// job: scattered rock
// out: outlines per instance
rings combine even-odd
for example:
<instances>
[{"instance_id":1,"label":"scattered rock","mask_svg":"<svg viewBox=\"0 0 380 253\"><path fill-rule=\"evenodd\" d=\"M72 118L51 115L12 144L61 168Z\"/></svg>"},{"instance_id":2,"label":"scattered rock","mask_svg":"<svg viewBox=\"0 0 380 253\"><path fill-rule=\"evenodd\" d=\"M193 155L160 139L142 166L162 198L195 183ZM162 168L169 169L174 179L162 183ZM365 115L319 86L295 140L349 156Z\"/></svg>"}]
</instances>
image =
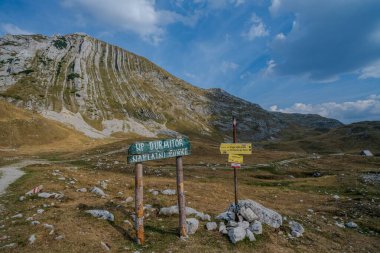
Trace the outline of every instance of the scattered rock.
<instances>
[{"instance_id":1,"label":"scattered rock","mask_svg":"<svg viewBox=\"0 0 380 253\"><path fill-rule=\"evenodd\" d=\"M246 229L245 229L242 227L236 227L228 229L228 235L231 242L235 244L239 241L243 241L246 236Z\"/></svg>"},{"instance_id":2,"label":"scattered rock","mask_svg":"<svg viewBox=\"0 0 380 253\"><path fill-rule=\"evenodd\" d=\"M304 229L302 225L300 223L293 221L289 221L289 225L291 229L291 233L293 237L298 237L302 236L303 232L304 234Z\"/></svg>"},{"instance_id":3,"label":"scattered rock","mask_svg":"<svg viewBox=\"0 0 380 253\"><path fill-rule=\"evenodd\" d=\"M17 214L11 217L14 218L22 218L23 216L24 215L20 213L18 214Z\"/></svg>"},{"instance_id":4,"label":"scattered rock","mask_svg":"<svg viewBox=\"0 0 380 253\"><path fill-rule=\"evenodd\" d=\"M24 201L25 200L25 196L20 196L19 199L19 201Z\"/></svg>"},{"instance_id":5,"label":"scattered rock","mask_svg":"<svg viewBox=\"0 0 380 253\"><path fill-rule=\"evenodd\" d=\"M211 231L217 229L217 223L215 222L207 222L206 225L207 230Z\"/></svg>"},{"instance_id":6,"label":"scattered rock","mask_svg":"<svg viewBox=\"0 0 380 253\"><path fill-rule=\"evenodd\" d=\"M95 217L102 219L104 219L110 221L114 221L114 215L108 211L106 210L99 210L93 209L95 210L89 210L85 211L85 212L90 214Z\"/></svg>"},{"instance_id":7,"label":"scattered rock","mask_svg":"<svg viewBox=\"0 0 380 253\"><path fill-rule=\"evenodd\" d=\"M334 195L333 197L335 200L339 200L340 198L338 195Z\"/></svg>"},{"instance_id":8,"label":"scattered rock","mask_svg":"<svg viewBox=\"0 0 380 253\"><path fill-rule=\"evenodd\" d=\"M227 227L236 227L240 224L239 223L233 220L230 220L229 222L228 220Z\"/></svg>"},{"instance_id":9,"label":"scattered rock","mask_svg":"<svg viewBox=\"0 0 380 253\"><path fill-rule=\"evenodd\" d=\"M44 228L52 230L54 229L54 226L46 223L42 225L44 226Z\"/></svg>"},{"instance_id":10,"label":"scattered rock","mask_svg":"<svg viewBox=\"0 0 380 253\"><path fill-rule=\"evenodd\" d=\"M64 177L59 177L58 180L63 181L67 179Z\"/></svg>"},{"instance_id":11,"label":"scattered rock","mask_svg":"<svg viewBox=\"0 0 380 253\"><path fill-rule=\"evenodd\" d=\"M228 234L227 229L225 225L224 222L220 222L219 225L219 232L223 234L227 234L227 232Z\"/></svg>"},{"instance_id":12,"label":"scattered rock","mask_svg":"<svg viewBox=\"0 0 380 253\"><path fill-rule=\"evenodd\" d=\"M32 221L31 224L34 225L39 225L41 223L38 221Z\"/></svg>"},{"instance_id":13,"label":"scattered rock","mask_svg":"<svg viewBox=\"0 0 380 253\"><path fill-rule=\"evenodd\" d=\"M76 190L77 192L81 192L82 193L87 192L87 188L81 188Z\"/></svg>"},{"instance_id":14,"label":"scattered rock","mask_svg":"<svg viewBox=\"0 0 380 253\"><path fill-rule=\"evenodd\" d=\"M205 221L205 220L210 221L211 219L210 215L200 212L190 207L186 207L186 215L191 215L193 214L198 218ZM170 215L177 214L179 213L178 206L174 205L176 206L165 207L161 208L159 212L160 215Z\"/></svg>"},{"instance_id":15,"label":"scattered rock","mask_svg":"<svg viewBox=\"0 0 380 253\"><path fill-rule=\"evenodd\" d=\"M349 228L358 228L358 226L355 222L351 221L345 224L345 226Z\"/></svg>"},{"instance_id":16,"label":"scattered rock","mask_svg":"<svg viewBox=\"0 0 380 253\"><path fill-rule=\"evenodd\" d=\"M102 197L106 195L103 190L97 187L93 187L91 190L92 193L94 193L99 196L103 196Z\"/></svg>"},{"instance_id":17,"label":"scattered rock","mask_svg":"<svg viewBox=\"0 0 380 253\"><path fill-rule=\"evenodd\" d=\"M262 223L259 221L253 221L255 222L250 225L250 230L255 234L262 234Z\"/></svg>"},{"instance_id":18,"label":"scattered rock","mask_svg":"<svg viewBox=\"0 0 380 253\"><path fill-rule=\"evenodd\" d=\"M134 198L133 200L133 197L130 197L130 196L126 198L125 202L128 203L133 202Z\"/></svg>"},{"instance_id":19,"label":"scattered rock","mask_svg":"<svg viewBox=\"0 0 380 253\"><path fill-rule=\"evenodd\" d=\"M193 218L188 218L190 219L186 219L186 225L187 233L190 234L194 234L197 230L199 226L199 221L197 219Z\"/></svg>"},{"instance_id":20,"label":"scattered rock","mask_svg":"<svg viewBox=\"0 0 380 253\"><path fill-rule=\"evenodd\" d=\"M176 194L176 190L168 189L166 189L160 192L163 194L166 195L175 195Z\"/></svg>"},{"instance_id":21,"label":"scattered rock","mask_svg":"<svg viewBox=\"0 0 380 253\"><path fill-rule=\"evenodd\" d=\"M106 251L110 251L110 247L106 242L105 244L102 240L101 243L101 245L104 250Z\"/></svg>"},{"instance_id":22,"label":"scattered rock","mask_svg":"<svg viewBox=\"0 0 380 253\"><path fill-rule=\"evenodd\" d=\"M56 237L55 236L55 240L62 240L66 237L64 235L60 235Z\"/></svg>"},{"instance_id":23,"label":"scattered rock","mask_svg":"<svg viewBox=\"0 0 380 253\"><path fill-rule=\"evenodd\" d=\"M35 234L33 234L29 237L28 242L29 240L29 244L33 244L36 240L36 238Z\"/></svg>"},{"instance_id":24,"label":"scattered rock","mask_svg":"<svg viewBox=\"0 0 380 253\"><path fill-rule=\"evenodd\" d=\"M242 208L241 206L240 212L239 212L244 219L249 222L251 222L258 219L258 216L251 210L253 209L244 206Z\"/></svg>"},{"instance_id":25,"label":"scattered rock","mask_svg":"<svg viewBox=\"0 0 380 253\"><path fill-rule=\"evenodd\" d=\"M38 209L37 212L39 214L41 214L45 212L45 210L43 209Z\"/></svg>"},{"instance_id":26,"label":"scattered rock","mask_svg":"<svg viewBox=\"0 0 380 253\"><path fill-rule=\"evenodd\" d=\"M344 224L336 221L335 224L337 226L341 228L345 228Z\"/></svg>"},{"instance_id":27,"label":"scattered rock","mask_svg":"<svg viewBox=\"0 0 380 253\"><path fill-rule=\"evenodd\" d=\"M100 182L101 189L102 187L104 190L107 189L108 185L107 181L103 180Z\"/></svg>"},{"instance_id":28,"label":"scattered rock","mask_svg":"<svg viewBox=\"0 0 380 253\"><path fill-rule=\"evenodd\" d=\"M314 172L312 176L315 177L321 177L321 173L319 172Z\"/></svg>"},{"instance_id":29,"label":"scattered rock","mask_svg":"<svg viewBox=\"0 0 380 253\"><path fill-rule=\"evenodd\" d=\"M52 193L42 192L44 193L40 193L39 192L38 197L43 198L49 198L54 197L52 198L60 199L64 197L64 195L62 194L56 193Z\"/></svg>"},{"instance_id":30,"label":"scattered rock","mask_svg":"<svg viewBox=\"0 0 380 253\"><path fill-rule=\"evenodd\" d=\"M1 249L14 248L18 245L15 243L12 243L5 245L1 247L0 248Z\"/></svg>"},{"instance_id":31,"label":"scattered rock","mask_svg":"<svg viewBox=\"0 0 380 253\"><path fill-rule=\"evenodd\" d=\"M252 243L252 241L256 241L256 239L253 233L248 229L246 229L246 235Z\"/></svg>"},{"instance_id":32,"label":"scattered rock","mask_svg":"<svg viewBox=\"0 0 380 253\"><path fill-rule=\"evenodd\" d=\"M150 193L155 196L156 196L160 193L156 190L155 190Z\"/></svg>"},{"instance_id":33,"label":"scattered rock","mask_svg":"<svg viewBox=\"0 0 380 253\"><path fill-rule=\"evenodd\" d=\"M235 218L235 213L233 212L228 211L224 212L215 217L216 219L221 220L227 220L225 221L233 220L234 222Z\"/></svg>"}]
</instances>

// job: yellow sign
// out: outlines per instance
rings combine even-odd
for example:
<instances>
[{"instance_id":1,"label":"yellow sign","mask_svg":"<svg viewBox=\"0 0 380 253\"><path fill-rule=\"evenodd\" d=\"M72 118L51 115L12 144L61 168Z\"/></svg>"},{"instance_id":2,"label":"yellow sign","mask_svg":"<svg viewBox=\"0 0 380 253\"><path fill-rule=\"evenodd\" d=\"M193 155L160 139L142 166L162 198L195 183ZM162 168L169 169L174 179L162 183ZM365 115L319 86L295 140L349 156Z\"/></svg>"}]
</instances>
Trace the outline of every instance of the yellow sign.
<instances>
[{"instance_id":1,"label":"yellow sign","mask_svg":"<svg viewBox=\"0 0 380 253\"><path fill-rule=\"evenodd\" d=\"M222 143L220 146L220 150L221 154L252 154L252 144L250 143Z\"/></svg>"},{"instance_id":2,"label":"yellow sign","mask_svg":"<svg viewBox=\"0 0 380 253\"><path fill-rule=\"evenodd\" d=\"M243 157L242 155L230 154L229 154L228 158L228 162L233 163L239 163L239 164L243 163Z\"/></svg>"}]
</instances>

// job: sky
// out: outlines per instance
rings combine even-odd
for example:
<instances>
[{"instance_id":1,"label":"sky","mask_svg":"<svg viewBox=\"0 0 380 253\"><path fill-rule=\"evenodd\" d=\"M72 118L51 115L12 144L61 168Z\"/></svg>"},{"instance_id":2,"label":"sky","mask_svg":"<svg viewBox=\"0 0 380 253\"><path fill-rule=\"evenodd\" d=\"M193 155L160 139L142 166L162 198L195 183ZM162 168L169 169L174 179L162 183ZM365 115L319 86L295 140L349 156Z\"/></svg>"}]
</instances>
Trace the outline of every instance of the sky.
<instances>
[{"instance_id":1,"label":"sky","mask_svg":"<svg viewBox=\"0 0 380 253\"><path fill-rule=\"evenodd\" d=\"M49 35L82 32L146 57L176 76L192 84L202 88L221 88L234 95L260 105L267 110L284 112L315 113L327 117L335 118L345 123L367 120L380 120L380 0L155 0L0 0L0 34L31 34L35 33Z\"/></svg>"}]
</instances>

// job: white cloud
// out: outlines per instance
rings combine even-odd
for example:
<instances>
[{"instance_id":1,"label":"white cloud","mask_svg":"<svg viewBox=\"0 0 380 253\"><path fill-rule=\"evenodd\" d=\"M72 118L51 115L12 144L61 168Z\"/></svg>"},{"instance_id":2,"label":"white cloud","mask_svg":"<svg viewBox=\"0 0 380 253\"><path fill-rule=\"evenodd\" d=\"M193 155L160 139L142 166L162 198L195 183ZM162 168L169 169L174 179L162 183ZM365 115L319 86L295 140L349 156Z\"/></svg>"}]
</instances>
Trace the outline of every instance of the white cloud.
<instances>
[{"instance_id":1,"label":"white cloud","mask_svg":"<svg viewBox=\"0 0 380 253\"><path fill-rule=\"evenodd\" d=\"M222 72L225 73L229 72L230 70L232 71L236 70L239 66L239 65L233 62L225 61L223 61L221 67Z\"/></svg>"},{"instance_id":2,"label":"white cloud","mask_svg":"<svg viewBox=\"0 0 380 253\"><path fill-rule=\"evenodd\" d=\"M269 11L272 13L270 14L275 14L280 10L282 3L282 1L280 0L272 0L271 4L269 8Z\"/></svg>"},{"instance_id":3,"label":"white cloud","mask_svg":"<svg viewBox=\"0 0 380 253\"><path fill-rule=\"evenodd\" d=\"M271 60L267 61L267 67L263 70L262 74L264 75L262 76L268 76L272 75L277 64L276 64L274 60Z\"/></svg>"},{"instance_id":4,"label":"white cloud","mask_svg":"<svg viewBox=\"0 0 380 253\"><path fill-rule=\"evenodd\" d=\"M341 103L331 102L318 104L314 104L294 103L291 107L282 109L276 105L272 105L269 109L273 111L288 113L319 114L319 115L330 118L334 118L342 121L348 123L356 121L376 119L380 120L380 95L372 95L367 98L363 100L359 100L350 102L345 102Z\"/></svg>"},{"instance_id":5,"label":"white cloud","mask_svg":"<svg viewBox=\"0 0 380 253\"><path fill-rule=\"evenodd\" d=\"M7 23L3 23L5 24L1 24L1 31L2 29L5 33L15 35L28 35L32 34L32 32L22 29L17 26L13 24Z\"/></svg>"},{"instance_id":6,"label":"white cloud","mask_svg":"<svg viewBox=\"0 0 380 253\"><path fill-rule=\"evenodd\" d=\"M267 30L266 26L263 22L261 18L259 17L254 13L251 18L250 23L251 21L251 25L248 31L242 35L248 38L248 40L254 40L255 38L268 36L269 35L269 31Z\"/></svg>"},{"instance_id":7,"label":"white cloud","mask_svg":"<svg viewBox=\"0 0 380 253\"><path fill-rule=\"evenodd\" d=\"M280 33L275 36L275 40L282 41L286 39L286 36L282 33Z\"/></svg>"},{"instance_id":8,"label":"white cloud","mask_svg":"<svg viewBox=\"0 0 380 253\"><path fill-rule=\"evenodd\" d=\"M100 0L62 0L63 6L74 8L89 13L98 20L121 30L129 31L137 33L144 39L157 44L162 38L165 32L164 27L170 23L181 22L190 26L194 20L191 18L180 15L174 12L162 10L157 10L154 0L110 0L106 1Z\"/></svg>"},{"instance_id":9,"label":"white cloud","mask_svg":"<svg viewBox=\"0 0 380 253\"><path fill-rule=\"evenodd\" d=\"M222 9L228 6L228 4L231 4L237 7L237 6L241 5L245 3L245 0L193 0L194 3L199 4L207 4L208 7L212 9Z\"/></svg>"},{"instance_id":10,"label":"white cloud","mask_svg":"<svg viewBox=\"0 0 380 253\"><path fill-rule=\"evenodd\" d=\"M359 79L377 78L380 78L380 60L379 60L365 67L361 70L361 75L360 73Z\"/></svg>"}]
</instances>

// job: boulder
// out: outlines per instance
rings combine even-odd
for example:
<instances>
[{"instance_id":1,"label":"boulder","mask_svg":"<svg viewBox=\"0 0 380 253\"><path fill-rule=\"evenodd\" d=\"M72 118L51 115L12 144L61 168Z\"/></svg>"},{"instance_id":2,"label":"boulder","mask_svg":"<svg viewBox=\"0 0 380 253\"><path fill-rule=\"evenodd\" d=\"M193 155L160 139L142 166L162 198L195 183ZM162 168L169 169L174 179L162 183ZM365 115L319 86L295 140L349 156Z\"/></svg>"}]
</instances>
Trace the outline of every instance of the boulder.
<instances>
[{"instance_id":1,"label":"boulder","mask_svg":"<svg viewBox=\"0 0 380 253\"><path fill-rule=\"evenodd\" d=\"M217 229L217 223L215 222L207 222L206 225L207 230L211 231Z\"/></svg>"},{"instance_id":2,"label":"boulder","mask_svg":"<svg viewBox=\"0 0 380 253\"><path fill-rule=\"evenodd\" d=\"M262 223L259 221L254 221L250 226L250 230L255 234L262 234Z\"/></svg>"},{"instance_id":3,"label":"boulder","mask_svg":"<svg viewBox=\"0 0 380 253\"><path fill-rule=\"evenodd\" d=\"M90 214L95 217L102 219L104 219L110 221L114 221L114 215L108 211L106 210L99 210L93 209L95 210L89 210L85 211L85 212Z\"/></svg>"},{"instance_id":4,"label":"boulder","mask_svg":"<svg viewBox=\"0 0 380 253\"><path fill-rule=\"evenodd\" d=\"M293 221L289 221L289 225L291 229L291 233L293 237L298 237L302 236L303 232L304 234L304 229L302 225L300 223Z\"/></svg>"},{"instance_id":5,"label":"boulder","mask_svg":"<svg viewBox=\"0 0 380 253\"><path fill-rule=\"evenodd\" d=\"M349 228L358 228L358 226L355 222L351 221L345 224L345 226Z\"/></svg>"},{"instance_id":6,"label":"boulder","mask_svg":"<svg viewBox=\"0 0 380 253\"><path fill-rule=\"evenodd\" d=\"M190 207L186 207L185 212L186 210L186 215L193 215L193 214L198 218L204 221L210 221L211 219L210 215L200 212ZM176 204L175 206L165 207L161 208L159 212L160 215L168 215L179 214L178 206Z\"/></svg>"},{"instance_id":7,"label":"boulder","mask_svg":"<svg viewBox=\"0 0 380 253\"><path fill-rule=\"evenodd\" d=\"M199 221L197 219L193 218L188 218L190 219L186 219L186 225L187 233L190 234L194 234L197 230L199 226Z\"/></svg>"},{"instance_id":8,"label":"boulder","mask_svg":"<svg viewBox=\"0 0 380 253\"><path fill-rule=\"evenodd\" d=\"M249 239L251 241L256 241L256 239L253 233L248 229L246 229L246 235Z\"/></svg>"},{"instance_id":9,"label":"boulder","mask_svg":"<svg viewBox=\"0 0 380 253\"><path fill-rule=\"evenodd\" d=\"M243 206L240 209L240 214L244 219L245 220L249 222L251 222L258 219L258 216L251 210L253 209Z\"/></svg>"},{"instance_id":10,"label":"boulder","mask_svg":"<svg viewBox=\"0 0 380 253\"><path fill-rule=\"evenodd\" d=\"M92 193L94 193L99 196L104 196L106 195L103 190L97 187L93 187L91 190Z\"/></svg>"},{"instance_id":11,"label":"boulder","mask_svg":"<svg viewBox=\"0 0 380 253\"><path fill-rule=\"evenodd\" d=\"M43 193L38 193L38 197L43 198L51 198L51 197L56 199L60 199L64 197L64 194L55 193L41 192Z\"/></svg>"},{"instance_id":12,"label":"boulder","mask_svg":"<svg viewBox=\"0 0 380 253\"><path fill-rule=\"evenodd\" d=\"M160 192L163 194L166 195L175 195L176 194L176 190L168 189L166 189Z\"/></svg>"},{"instance_id":13,"label":"boulder","mask_svg":"<svg viewBox=\"0 0 380 253\"><path fill-rule=\"evenodd\" d=\"M240 199L238 208L242 209L242 207L248 208L252 210L255 215L257 215L259 221L268 225L274 228L279 228L282 224L282 216L278 213L271 209L267 208L256 202L252 200L241 200ZM236 209L234 204L232 204L228 210L230 212L234 212L235 208Z\"/></svg>"},{"instance_id":14,"label":"boulder","mask_svg":"<svg viewBox=\"0 0 380 253\"><path fill-rule=\"evenodd\" d=\"M228 234L227 229L225 225L224 222L220 222L219 225L219 232L223 234L227 234L227 232Z\"/></svg>"},{"instance_id":15,"label":"boulder","mask_svg":"<svg viewBox=\"0 0 380 253\"><path fill-rule=\"evenodd\" d=\"M242 227L233 227L228 229L228 235L231 242L235 244L239 241L243 241L246 236L246 229L245 229Z\"/></svg>"},{"instance_id":16,"label":"boulder","mask_svg":"<svg viewBox=\"0 0 380 253\"><path fill-rule=\"evenodd\" d=\"M228 221L233 220L234 222L236 215L235 217L235 213L230 211L226 211L226 212L221 213L217 216L215 218L219 220L223 220Z\"/></svg>"}]
</instances>

